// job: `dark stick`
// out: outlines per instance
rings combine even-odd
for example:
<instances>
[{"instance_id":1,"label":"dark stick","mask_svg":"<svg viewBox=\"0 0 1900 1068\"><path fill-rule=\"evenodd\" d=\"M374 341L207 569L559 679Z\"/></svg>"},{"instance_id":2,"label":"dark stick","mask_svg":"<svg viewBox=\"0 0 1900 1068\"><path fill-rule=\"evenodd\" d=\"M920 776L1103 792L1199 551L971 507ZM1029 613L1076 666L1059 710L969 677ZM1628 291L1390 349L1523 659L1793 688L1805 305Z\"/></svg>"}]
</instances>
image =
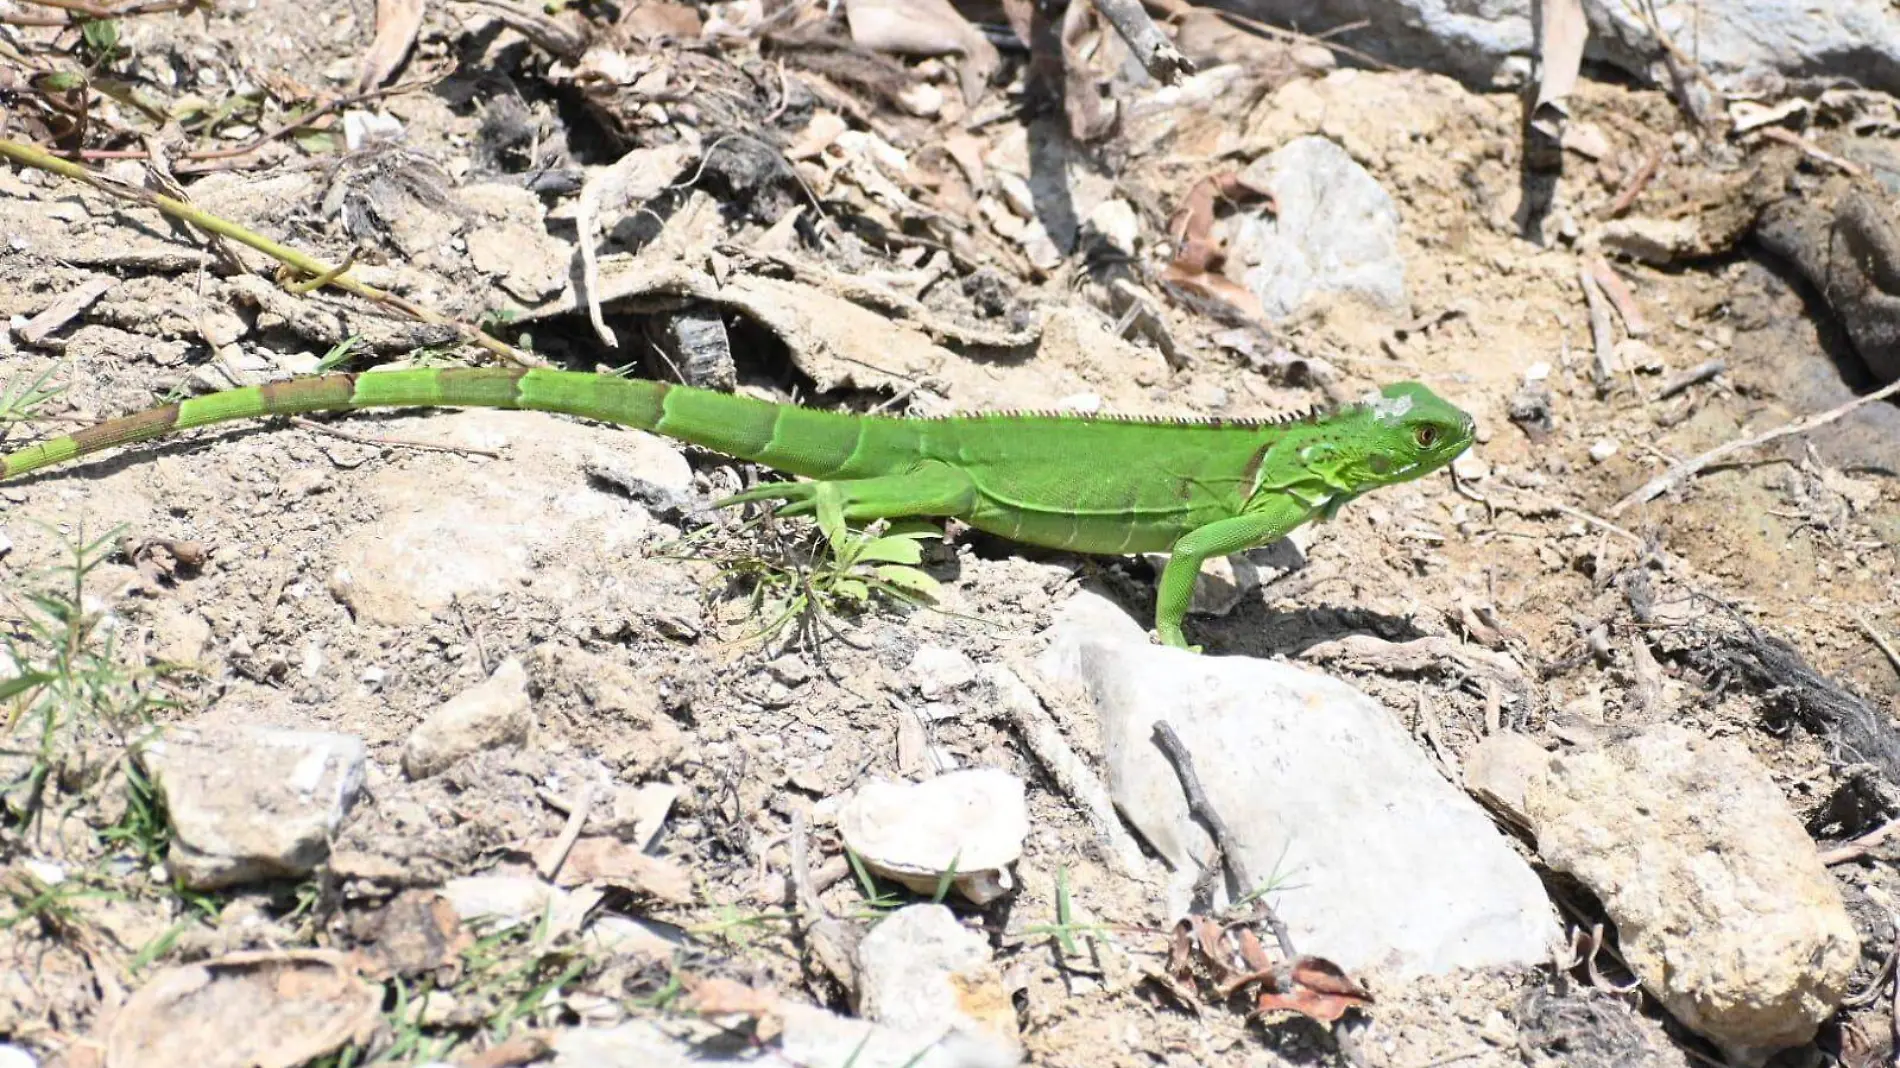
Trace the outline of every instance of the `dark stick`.
<instances>
[{"instance_id":1,"label":"dark stick","mask_svg":"<svg viewBox=\"0 0 1900 1068\"><path fill-rule=\"evenodd\" d=\"M1245 893L1252 893L1255 887L1236 851L1232 847L1232 835L1225 822L1209 801L1187 748L1169 723L1157 720L1152 729L1152 738L1172 765L1183 788L1191 814L1205 826L1215 841L1222 863L1232 880ZM1282 963L1274 968L1276 986L1282 990L1293 990L1292 964L1298 957L1286 925L1262 894L1253 901L1255 918L1264 921L1272 931L1283 958ZM1354 1035L1349 1031L1344 1020L1334 1021L1332 1033L1343 1058L1357 1068L1367 1063Z\"/></svg>"},{"instance_id":2,"label":"dark stick","mask_svg":"<svg viewBox=\"0 0 1900 1068\"><path fill-rule=\"evenodd\" d=\"M1726 359L1714 358L1678 373L1665 380L1658 389L1657 399L1666 399L1684 391L1694 385L1713 379L1727 370Z\"/></svg>"},{"instance_id":3,"label":"dark stick","mask_svg":"<svg viewBox=\"0 0 1900 1068\"><path fill-rule=\"evenodd\" d=\"M1138 0L1092 0L1096 9L1124 40L1148 74L1162 84L1174 85L1185 75L1195 73L1193 63L1180 53L1154 23Z\"/></svg>"}]
</instances>

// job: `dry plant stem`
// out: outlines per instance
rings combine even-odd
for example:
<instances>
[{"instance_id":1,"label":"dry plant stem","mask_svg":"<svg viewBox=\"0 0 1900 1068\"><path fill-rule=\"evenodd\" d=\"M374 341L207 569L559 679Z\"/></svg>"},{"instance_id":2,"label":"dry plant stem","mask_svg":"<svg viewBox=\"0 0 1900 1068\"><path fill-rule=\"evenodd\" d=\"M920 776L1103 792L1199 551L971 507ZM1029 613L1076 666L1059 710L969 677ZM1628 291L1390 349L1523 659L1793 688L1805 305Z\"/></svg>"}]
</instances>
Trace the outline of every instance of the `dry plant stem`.
<instances>
[{"instance_id":1,"label":"dry plant stem","mask_svg":"<svg viewBox=\"0 0 1900 1068\"><path fill-rule=\"evenodd\" d=\"M1793 131L1777 126L1766 126L1757 131L1762 137L1794 147L1810 157L1833 166L1852 177L1865 177L1866 171L1860 165L1825 151Z\"/></svg>"},{"instance_id":2,"label":"dry plant stem","mask_svg":"<svg viewBox=\"0 0 1900 1068\"><path fill-rule=\"evenodd\" d=\"M1657 400L1664 400L1676 395L1695 385L1714 379L1727 370L1726 360L1722 358L1715 358L1694 366L1666 379L1658 389Z\"/></svg>"},{"instance_id":3,"label":"dry plant stem","mask_svg":"<svg viewBox=\"0 0 1900 1068\"><path fill-rule=\"evenodd\" d=\"M1599 286L1588 266L1579 268L1579 280L1585 295L1593 344L1592 382L1599 399L1606 397L1613 385L1613 337L1608 306Z\"/></svg>"},{"instance_id":4,"label":"dry plant stem","mask_svg":"<svg viewBox=\"0 0 1900 1068\"><path fill-rule=\"evenodd\" d=\"M1819 853L1822 864L1830 866L1855 860L1865 856L1900 832L1900 819L1894 819L1859 837Z\"/></svg>"},{"instance_id":5,"label":"dry plant stem","mask_svg":"<svg viewBox=\"0 0 1900 1068\"><path fill-rule=\"evenodd\" d=\"M1153 740L1171 762L1182 785L1191 814L1202 822L1214 839L1223 863L1234 882L1246 894L1258 889L1232 845L1232 834L1207 797L1190 753L1170 724L1162 721L1153 726ZM1286 925L1262 894L1253 900L1255 918L1266 924L1272 932L1282 956L1282 963L1274 969L1276 986L1281 990L1293 990L1291 968L1298 955ZM1342 1056L1353 1066L1364 1066L1365 1059L1344 1020L1333 1023L1332 1033Z\"/></svg>"},{"instance_id":6,"label":"dry plant stem","mask_svg":"<svg viewBox=\"0 0 1900 1068\"><path fill-rule=\"evenodd\" d=\"M179 174L204 173L229 167L216 167L209 165L216 161L226 161L254 153L279 138L304 128L329 115L368 101L402 94L419 89L430 88L456 72L456 65L452 64L443 72L396 85L355 94L331 100L298 117L261 134L242 145L227 148L183 153L177 159L199 164L186 163L174 169ZM122 150L84 150L78 153L79 158L86 160L137 159L149 158L146 150Z\"/></svg>"},{"instance_id":7,"label":"dry plant stem","mask_svg":"<svg viewBox=\"0 0 1900 1068\"><path fill-rule=\"evenodd\" d=\"M582 785L568 810L568 819L560 835L537 861L537 869L543 878L551 881L564 863L581 834L594 802L595 789L591 785Z\"/></svg>"},{"instance_id":8,"label":"dry plant stem","mask_svg":"<svg viewBox=\"0 0 1900 1068\"><path fill-rule=\"evenodd\" d=\"M1194 65L1179 52L1149 17L1139 0L1092 0L1095 8L1123 39L1150 76L1164 85L1176 84L1186 75L1194 72Z\"/></svg>"},{"instance_id":9,"label":"dry plant stem","mask_svg":"<svg viewBox=\"0 0 1900 1068\"><path fill-rule=\"evenodd\" d=\"M1588 262L1591 274L1611 303L1624 324L1627 335L1632 338L1639 338L1648 333L1649 328L1629 287L1601 255L1592 255Z\"/></svg>"},{"instance_id":10,"label":"dry plant stem","mask_svg":"<svg viewBox=\"0 0 1900 1068\"><path fill-rule=\"evenodd\" d=\"M1609 217L1614 218L1626 212L1649 184L1657 173L1667 148L1667 142L1662 142L1650 153L1636 172L1622 188L1604 213Z\"/></svg>"},{"instance_id":11,"label":"dry plant stem","mask_svg":"<svg viewBox=\"0 0 1900 1068\"><path fill-rule=\"evenodd\" d=\"M1066 741L1059 726L1044 708L1044 703L1023 679L1039 678L1032 668L1012 663L1009 673L1010 679L997 681L1000 702L1027 748L1059 788L1073 803L1102 843L1108 858L1125 876L1139 881L1148 878L1148 871L1140 847L1128 833L1115 810L1113 799L1099 777Z\"/></svg>"},{"instance_id":12,"label":"dry plant stem","mask_svg":"<svg viewBox=\"0 0 1900 1068\"><path fill-rule=\"evenodd\" d=\"M210 233L235 240L311 277L323 277L335 270L331 265L177 199L112 181L76 164L20 142L0 138L0 157L79 181L111 195L137 202ZM541 361L469 325L451 319L422 306L362 282L345 273L332 278L329 284L428 324L453 328L464 340L521 366L540 366Z\"/></svg>"},{"instance_id":13,"label":"dry plant stem","mask_svg":"<svg viewBox=\"0 0 1900 1068\"><path fill-rule=\"evenodd\" d=\"M1190 753L1170 724L1163 721L1154 724L1152 737L1174 768L1182 786L1191 815L1202 823L1210 833L1220 854L1220 859L1241 894L1251 893L1257 886L1233 847L1231 831L1207 797ZM1281 949L1291 958L1291 948L1284 940ZM1276 924L1276 937L1282 936ZM1277 917L1268 921L1274 924Z\"/></svg>"},{"instance_id":14,"label":"dry plant stem","mask_svg":"<svg viewBox=\"0 0 1900 1068\"><path fill-rule=\"evenodd\" d=\"M1900 392L1900 380L1822 413L1800 419L1763 433L1728 442L1674 466L1621 499L1609 511L1610 516L1615 517L1634 505L1652 500L1730 456L1788 437L1799 435L1836 421L1865 405L1883 400Z\"/></svg>"},{"instance_id":15,"label":"dry plant stem","mask_svg":"<svg viewBox=\"0 0 1900 1068\"><path fill-rule=\"evenodd\" d=\"M463 456L476 456L492 459L501 459L499 451L470 446L458 446L434 443L401 438L359 435L304 418L292 418L291 423L298 427L350 442L376 447L392 447L434 452L440 452Z\"/></svg>"},{"instance_id":16,"label":"dry plant stem","mask_svg":"<svg viewBox=\"0 0 1900 1068\"><path fill-rule=\"evenodd\" d=\"M1900 652L1873 625L1865 616L1857 612L1854 617L1857 626L1877 647L1896 671L1900 673Z\"/></svg>"}]
</instances>

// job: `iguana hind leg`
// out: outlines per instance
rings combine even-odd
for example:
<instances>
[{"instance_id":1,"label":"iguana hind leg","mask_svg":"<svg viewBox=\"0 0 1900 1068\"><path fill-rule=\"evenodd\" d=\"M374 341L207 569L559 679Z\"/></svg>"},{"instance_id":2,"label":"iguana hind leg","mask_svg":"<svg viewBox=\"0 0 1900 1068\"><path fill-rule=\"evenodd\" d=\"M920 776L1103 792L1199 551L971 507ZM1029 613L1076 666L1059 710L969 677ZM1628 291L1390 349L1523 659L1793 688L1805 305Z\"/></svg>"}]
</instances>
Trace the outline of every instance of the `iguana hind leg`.
<instances>
[{"instance_id":1,"label":"iguana hind leg","mask_svg":"<svg viewBox=\"0 0 1900 1068\"><path fill-rule=\"evenodd\" d=\"M861 522L884 518L966 515L975 503L976 487L967 474L945 463L928 461L903 474L851 480L829 481L771 482L716 501L715 508L763 500L778 500L787 502L777 510L780 515L814 515L820 494L838 494L846 521Z\"/></svg>"},{"instance_id":2,"label":"iguana hind leg","mask_svg":"<svg viewBox=\"0 0 1900 1068\"><path fill-rule=\"evenodd\" d=\"M1286 496L1266 505L1262 510L1210 523L1187 533L1174 544L1158 588L1155 629L1163 644L1198 652L1200 647L1189 645L1181 627L1191 602L1196 580L1204 560L1276 541L1311 516L1312 508L1293 496Z\"/></svg>"}]
</instances>

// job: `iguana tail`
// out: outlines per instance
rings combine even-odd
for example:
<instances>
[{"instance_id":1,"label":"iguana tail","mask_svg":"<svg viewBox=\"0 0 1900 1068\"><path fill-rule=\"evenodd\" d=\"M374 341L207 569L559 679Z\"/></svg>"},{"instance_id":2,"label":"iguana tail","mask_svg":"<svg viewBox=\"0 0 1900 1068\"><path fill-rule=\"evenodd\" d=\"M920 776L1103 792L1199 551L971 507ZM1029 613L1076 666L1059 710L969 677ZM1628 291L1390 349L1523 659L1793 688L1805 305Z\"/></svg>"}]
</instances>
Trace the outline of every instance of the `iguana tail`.
<instances>
[{"instance_id":1,"label":"iguana tail","mask_svg":"<svg viewBox=\"0 0 1900 1068\"><path fill-rule=\"evenodd\" d=\"M241 419L376 407L488 407L566 413L654 432L794 474L823 478L847 467L858 448L863 419L854 415L814 410L666 383L597 374L540 369L475 368L406 370L318 376L220 392L105 422L0 457L0 481L109 448L145 441L195 427Z\"/></svg>"}]
</instances>

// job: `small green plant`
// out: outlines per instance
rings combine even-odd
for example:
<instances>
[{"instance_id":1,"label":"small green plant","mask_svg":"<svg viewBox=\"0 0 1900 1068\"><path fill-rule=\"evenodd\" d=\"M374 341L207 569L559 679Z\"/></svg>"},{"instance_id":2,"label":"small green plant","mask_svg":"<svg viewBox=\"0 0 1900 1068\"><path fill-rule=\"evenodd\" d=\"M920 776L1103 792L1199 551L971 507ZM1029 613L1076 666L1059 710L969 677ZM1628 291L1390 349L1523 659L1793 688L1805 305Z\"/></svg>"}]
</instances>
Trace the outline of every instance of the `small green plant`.
<instances>
[{"instance_id":1,"label":"small green plant","mask_svg":"<svg viewBox=\"0 0 1900 1068\"><path fill-rule=\"evenodd\" d=\"M319 1064L334 1068L444 1060L480 1032L495 1044L505 1040L518 1023L543 1013L598 962L552 934L552 904L533 928L517 925L479 935L462 952L458 979L444 988L427 979L413 987L394 980L386 986L384 1029L368 1046L352 1045ZM450 996L458 1007L454 1023L428 1023L416 1007L436 991Z\"/></svg>"},{"instance_id":2,"label":"small green plant","mask_svg":"<svg viewBox=\"0 0 1900 1068\"><path fill-rule=\"evenodd\" d=\"M150 781L134 762L128 761L125 768L126 782L126 812L117 823L104 829L101 836L108 842L136 853L146 868L163 862L172 838L172 831L160 798Z\"/></svg>"},{"instance_id":3,"label":"small green plant","mask_svg":"<svg viewBox=\"0 0 1900 1068\"><path fill-rule=\"evenodd\" d=\"M60 536L67 558L62 564L29 579L24 591L6 590L3 595L18 611L12 632L0 635L0 665L11 669L12 676L0 682L0 706L5 708L5 728L0 745L30 745L34 758L22 777L0 787L21 809L11 814L23 823L39 812L45 785L62 760L83 751L87 742L104 735L109 743L122 746L133 730L150 724L153 712L172 703L157 691L161 672L142 664L125 664L116 646L116 628L104 625L108 614L87 606L87 579L113 553L120 527L95 540L87 540L83 528L74 536ZM154 837L157 833L148 823L135 833Z\"/></svg>"},{"instance_id":4,"label":"small green plant","mask_svg":"<svg viewBox=\"0 0 1900 1068\"><path fill-rule=\"evenodd\" d=\"M895 891L884 889L870 872L856 852L847 847L845 851L847 860L858 882L865 899L863 904L867 912L874 914L892 911L905 905L903 897Z\"/></svg>"},{"instance_id":5,"label":"small green plant","mask_svg":"<svg viewBox=\"0 0 1900 1068\"><path fill-rule=\"evenodd\" d=\"M923 521L876 521L861 531L848 528L836 499L820 495L817 520L821 540L801 553L750 554L718 562L726 577L752 583L748 615L764 622L740 641L775 641L791 627L808 647L816 647L821 633L849 642L830 621L837 616L860 613L878 599L909 605L933 604L940 584L921 568L923 542L941 536L935 527ZM776 519L769 514L754 522L774 523Z\"/></svg>"},{"instance_id":6,"label":"small green plant","mask_svg":"<svg viewBox=\"0 0 1900 1068\"><path fill-rule=\"evenodd\" d=\"M58 369L58 365L53 365L23 384L13 379L0 394L0 428L39 417L41 407L64 391L65 386L48 386Z\"/></svg>"},{"instance_id":7,"label":"small green plant","mask_svg":"<svg viewBox=\"0 0 1900 1068\"><path fill-rule=\"evenodd\" d=\"M123 896L119 891L94 886L79 878L67 878L55 883L46 883L23 869L15 869L0 877L0 907L0 931L8 930L26 921L36 921L55 934L61 934L85 928L85 924L75 909L74 902L86 899L117 899Z\"/></svg>"},{"instance_id":8,"label":"small green plant","mask_svg":"<svg viewBox=\"0 0 1900 1068\"><path fill-rule=\"evenodd\" d=\"M1076 937L1103 933L1111 929L1106 925L1077 923L1074 919L1073 901L1069 885L1066 866L1058 866L1056 885L1056 922L1052 924L1027 926L1020 931L1021 936L1026 938L1044 935L1053 936L1063 957L1078 955L1081 951Z\"/></svg>"},{"instance_id":9,"label":"small green plant","mask_svg":"<svg viewBox=\"0 0 1900 1068\"><path fill-rule=\"evenodd\" d=\"M120 34L118 23L111 19L87 19L80 22L81 40L89 59L95 64L103 64L115 58L119 50Z\"/></svg>"},{"instance_id":10,"label":"small green plant","mask_svg":"<svg viewBox=\"0 0 1900 1068\"><path fill-rule=\"evenodd\" d=\"M357 357L363 341L362 335L352 334L330 348L318 361L314 372L320 374L327 373L345 365Z\"/></svg>"}]
</instances>

